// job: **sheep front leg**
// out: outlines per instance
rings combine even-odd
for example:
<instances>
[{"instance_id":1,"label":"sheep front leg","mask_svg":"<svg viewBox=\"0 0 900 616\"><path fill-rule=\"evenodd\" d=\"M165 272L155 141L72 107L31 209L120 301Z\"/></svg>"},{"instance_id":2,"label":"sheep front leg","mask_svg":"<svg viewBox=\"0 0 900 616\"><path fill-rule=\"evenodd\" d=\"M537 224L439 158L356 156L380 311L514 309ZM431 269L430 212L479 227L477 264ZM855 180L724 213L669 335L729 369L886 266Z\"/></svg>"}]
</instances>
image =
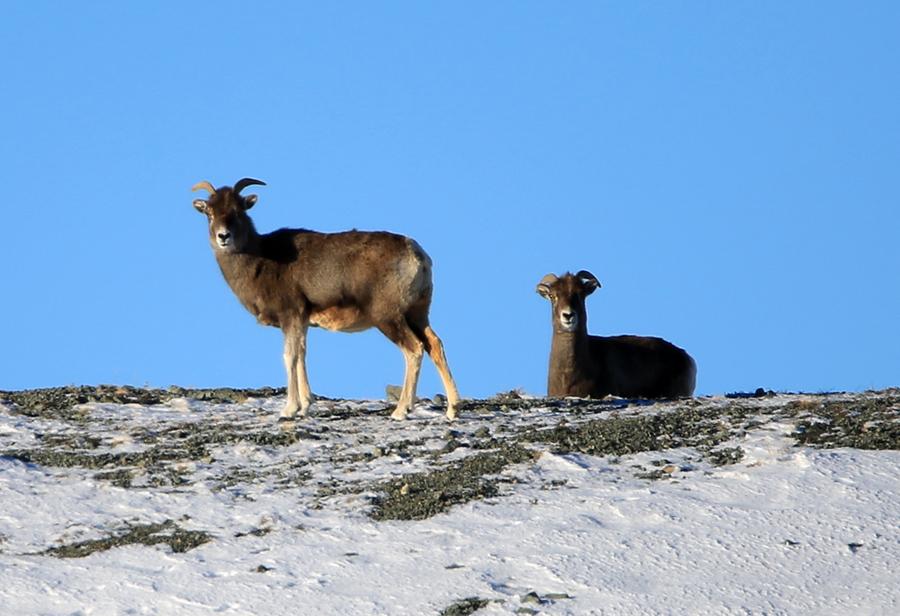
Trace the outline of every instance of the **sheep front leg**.
<instances>
[{"instance_id":1,"label":"sheep front leg","mask_svg":"<svg viewBox=\"0 0 900 616\"><path fill-rule=\"evenodd\" d=\"M311 403L311 397L305 363L306 349L307 327L304 326L285 330L284 361L288 381L287 390L287 401L280 415L279 420L290 420L299 412L300 417L304 417Z\"/></svg>"},{"instance_id":2,"label":"sheep front leg","mask_svg":"<svg viewBox=\"0 0 900 616\"><path fill-rule=\"evenodd\" d=\"M406 366L405 371L404 385L396 408L391 415L391 418L397 420L404 420L412 406L415 404L416 397L415 397L423 354L423 350L421 344L417 345L413 344L411 348L401 347L404 357Z\"/></svg>"}]
</instances>

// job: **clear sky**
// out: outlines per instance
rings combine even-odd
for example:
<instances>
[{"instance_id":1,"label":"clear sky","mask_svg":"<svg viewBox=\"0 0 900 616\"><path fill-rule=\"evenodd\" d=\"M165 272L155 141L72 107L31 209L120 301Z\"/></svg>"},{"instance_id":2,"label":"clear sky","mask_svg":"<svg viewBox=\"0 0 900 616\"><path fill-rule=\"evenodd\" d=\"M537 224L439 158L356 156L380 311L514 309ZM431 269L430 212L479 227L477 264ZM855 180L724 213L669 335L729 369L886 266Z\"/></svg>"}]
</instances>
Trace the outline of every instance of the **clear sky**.
<instances>
[{"instance_id":1,"label":"clear sky","mask_svg":"<svg viewBox=\"0 0 900 616\"><path fill-rule=\"evenodd\" d=\"M589 328L595 334L631 333L663 336L692 353L698 364L698 394L765 388L780 390L856 390L900 385L900 34L900 3L799 1L683 2L52 2L5 2L0 27L0 159L4 188L0 275L0 389L104 383L162 386L284 386L281 333L258 325L226 288L207 241L205 219L191 207L193 183L206 179L219 186L249 175L267 182L252 213L260 232L288 226L320 230L385 229L416 237L435 261L432 318L464 398L520 388L535 395L545 392L550 333L549 304L533 291L543 274L589 269L604 285L588 300ZM334 397L382 397L385 384L402 382L402 354L376 331L350 335L312 331L308 361L313 392ZM442 388L427 358L418 393L430 396Z\"/></svg>"}]
</instances>

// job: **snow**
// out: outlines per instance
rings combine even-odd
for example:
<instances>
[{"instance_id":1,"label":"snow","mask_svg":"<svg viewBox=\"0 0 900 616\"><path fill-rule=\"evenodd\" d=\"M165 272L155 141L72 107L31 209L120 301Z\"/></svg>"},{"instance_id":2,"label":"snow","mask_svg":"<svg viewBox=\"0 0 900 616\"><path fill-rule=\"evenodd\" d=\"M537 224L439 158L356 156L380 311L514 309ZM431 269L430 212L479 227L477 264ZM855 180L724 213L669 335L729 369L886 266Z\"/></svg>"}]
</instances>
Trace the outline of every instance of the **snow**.
<instances>
[{"instance_id":1,"label":"snow","mask_svg":"<svg viewBox=\"0 0 900 616\"><path fill-rule=\"evenodd\" d=\"M377 522L369 517L371 489L322 491L322 486L367 487L390 477L426 470L431 463L426 455L400 456L390 446L403 440L420 440L420 451L438 451L450 428L437 410L421 404L405 424L388 420L382 402L332 404L345 414L315 416L290 428L273 424L281 400L276 398L229 404L176 400L153 406L89 404L82 409L93 419L80 427L63 420L26 417L0 406L0 449L28 448L51 435L96 436L104 451L139 451L146 446L135 434L162 434L176 426L210 426L229 422L262 432L301 428L319 436L276 448L245 441L216 445L209 459L176 463L189 480L181 485L119 487L97 476L101 469L51 467L0 456L0 611L4 614L431 614L469 596L491 600L478 614L509 614L521 609L546 614L900 614L900 586L895 566L900 556L900 452L797 447L789 420L775 418L727 443L745 450L737 464L716 466L699 461L691 447L614 457L558 452L536 444L537 461L507 468L501 496L461 504L426 520ZM59 558L40 553L53 546L108 536L130 524L166 522L213 534L212 541L178 554L165 545L116 547L79 558ZM540 408L502 414L465 415L451 428L468 435L487 425L494 432L559 421L560 411ZM672 473L661 481L641 478L637 467L649 468L663 457ZM263 475L232 484L222 479L235 468ZM662 404L623 409L627 413L667 412ZM376 457L353 457L380 447L386 452ZM473 454L465 447L448 454L448 459Z\"/></svg>"}]
</instances>

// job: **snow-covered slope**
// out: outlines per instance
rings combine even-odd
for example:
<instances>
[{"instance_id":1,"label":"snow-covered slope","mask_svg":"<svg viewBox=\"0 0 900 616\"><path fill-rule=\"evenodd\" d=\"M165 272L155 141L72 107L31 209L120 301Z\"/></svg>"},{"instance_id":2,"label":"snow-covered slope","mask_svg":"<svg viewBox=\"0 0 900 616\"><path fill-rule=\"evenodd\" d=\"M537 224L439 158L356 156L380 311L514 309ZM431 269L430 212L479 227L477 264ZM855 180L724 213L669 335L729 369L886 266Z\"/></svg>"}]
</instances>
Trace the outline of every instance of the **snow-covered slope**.
<instances>
[{"instance_id":1,"label":"snow-covered slope","mask_svg":"<svg viewBox=\"0 0 900 616\"><path fill-rule=\"evenodd\" d=\"M438 408L422 401L406 423L392 422L383 402L319 401L309 419L283 425L274 421L283 398L254 392L193 398L190 393L120 389L117 396L38 397L0 396L0 614L439 614L658 614L894 614L900 612L900 532L900 454L897 450L900 392L724 398L650 404L506 398L472 402L459 421L448 425Z\"/></svg>"}]
</instances>

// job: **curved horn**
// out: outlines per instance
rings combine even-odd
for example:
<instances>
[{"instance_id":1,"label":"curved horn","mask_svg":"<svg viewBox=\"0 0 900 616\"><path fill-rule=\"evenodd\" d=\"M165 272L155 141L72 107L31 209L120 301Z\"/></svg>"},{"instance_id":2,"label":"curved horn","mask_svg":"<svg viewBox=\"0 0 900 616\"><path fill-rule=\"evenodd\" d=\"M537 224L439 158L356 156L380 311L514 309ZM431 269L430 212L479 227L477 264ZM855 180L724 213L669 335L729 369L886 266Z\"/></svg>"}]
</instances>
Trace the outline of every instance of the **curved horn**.
<instances>
[{"instance_id":1,"label":"curved horn","mask_svg":"<svg viewBox=\"0 0 900 616\"><path fill-rule=\"evenodd\" d=\"M586 270L581 270L574 276L577 278L591 290L591 291L602 286L595 276L590 272Z\"/></svg>"},{"instance_id":2,"label":"curved horn","mask_svg":"<svg viewBox=\"0 0 900 616\"><path fill-rule=\"evenodd\" d=\"M251 185L267 185L263 181L251 178L243 178L236 183L233 188L233 192L236 194L239 194L241 190Z\"/></svg>"},{"instance_id":3,"label":"curved horn","mask_svg":"<svg viewBox=\"0 0 900 616\"><path fill-rule=\"evenodd\" d=\"M197 191L203 189L207 190L211 195L217 191L214 187L210 182L206 181L202 181L195 184L192 188L192 192Z\"/></svg>"}]
</instances>

